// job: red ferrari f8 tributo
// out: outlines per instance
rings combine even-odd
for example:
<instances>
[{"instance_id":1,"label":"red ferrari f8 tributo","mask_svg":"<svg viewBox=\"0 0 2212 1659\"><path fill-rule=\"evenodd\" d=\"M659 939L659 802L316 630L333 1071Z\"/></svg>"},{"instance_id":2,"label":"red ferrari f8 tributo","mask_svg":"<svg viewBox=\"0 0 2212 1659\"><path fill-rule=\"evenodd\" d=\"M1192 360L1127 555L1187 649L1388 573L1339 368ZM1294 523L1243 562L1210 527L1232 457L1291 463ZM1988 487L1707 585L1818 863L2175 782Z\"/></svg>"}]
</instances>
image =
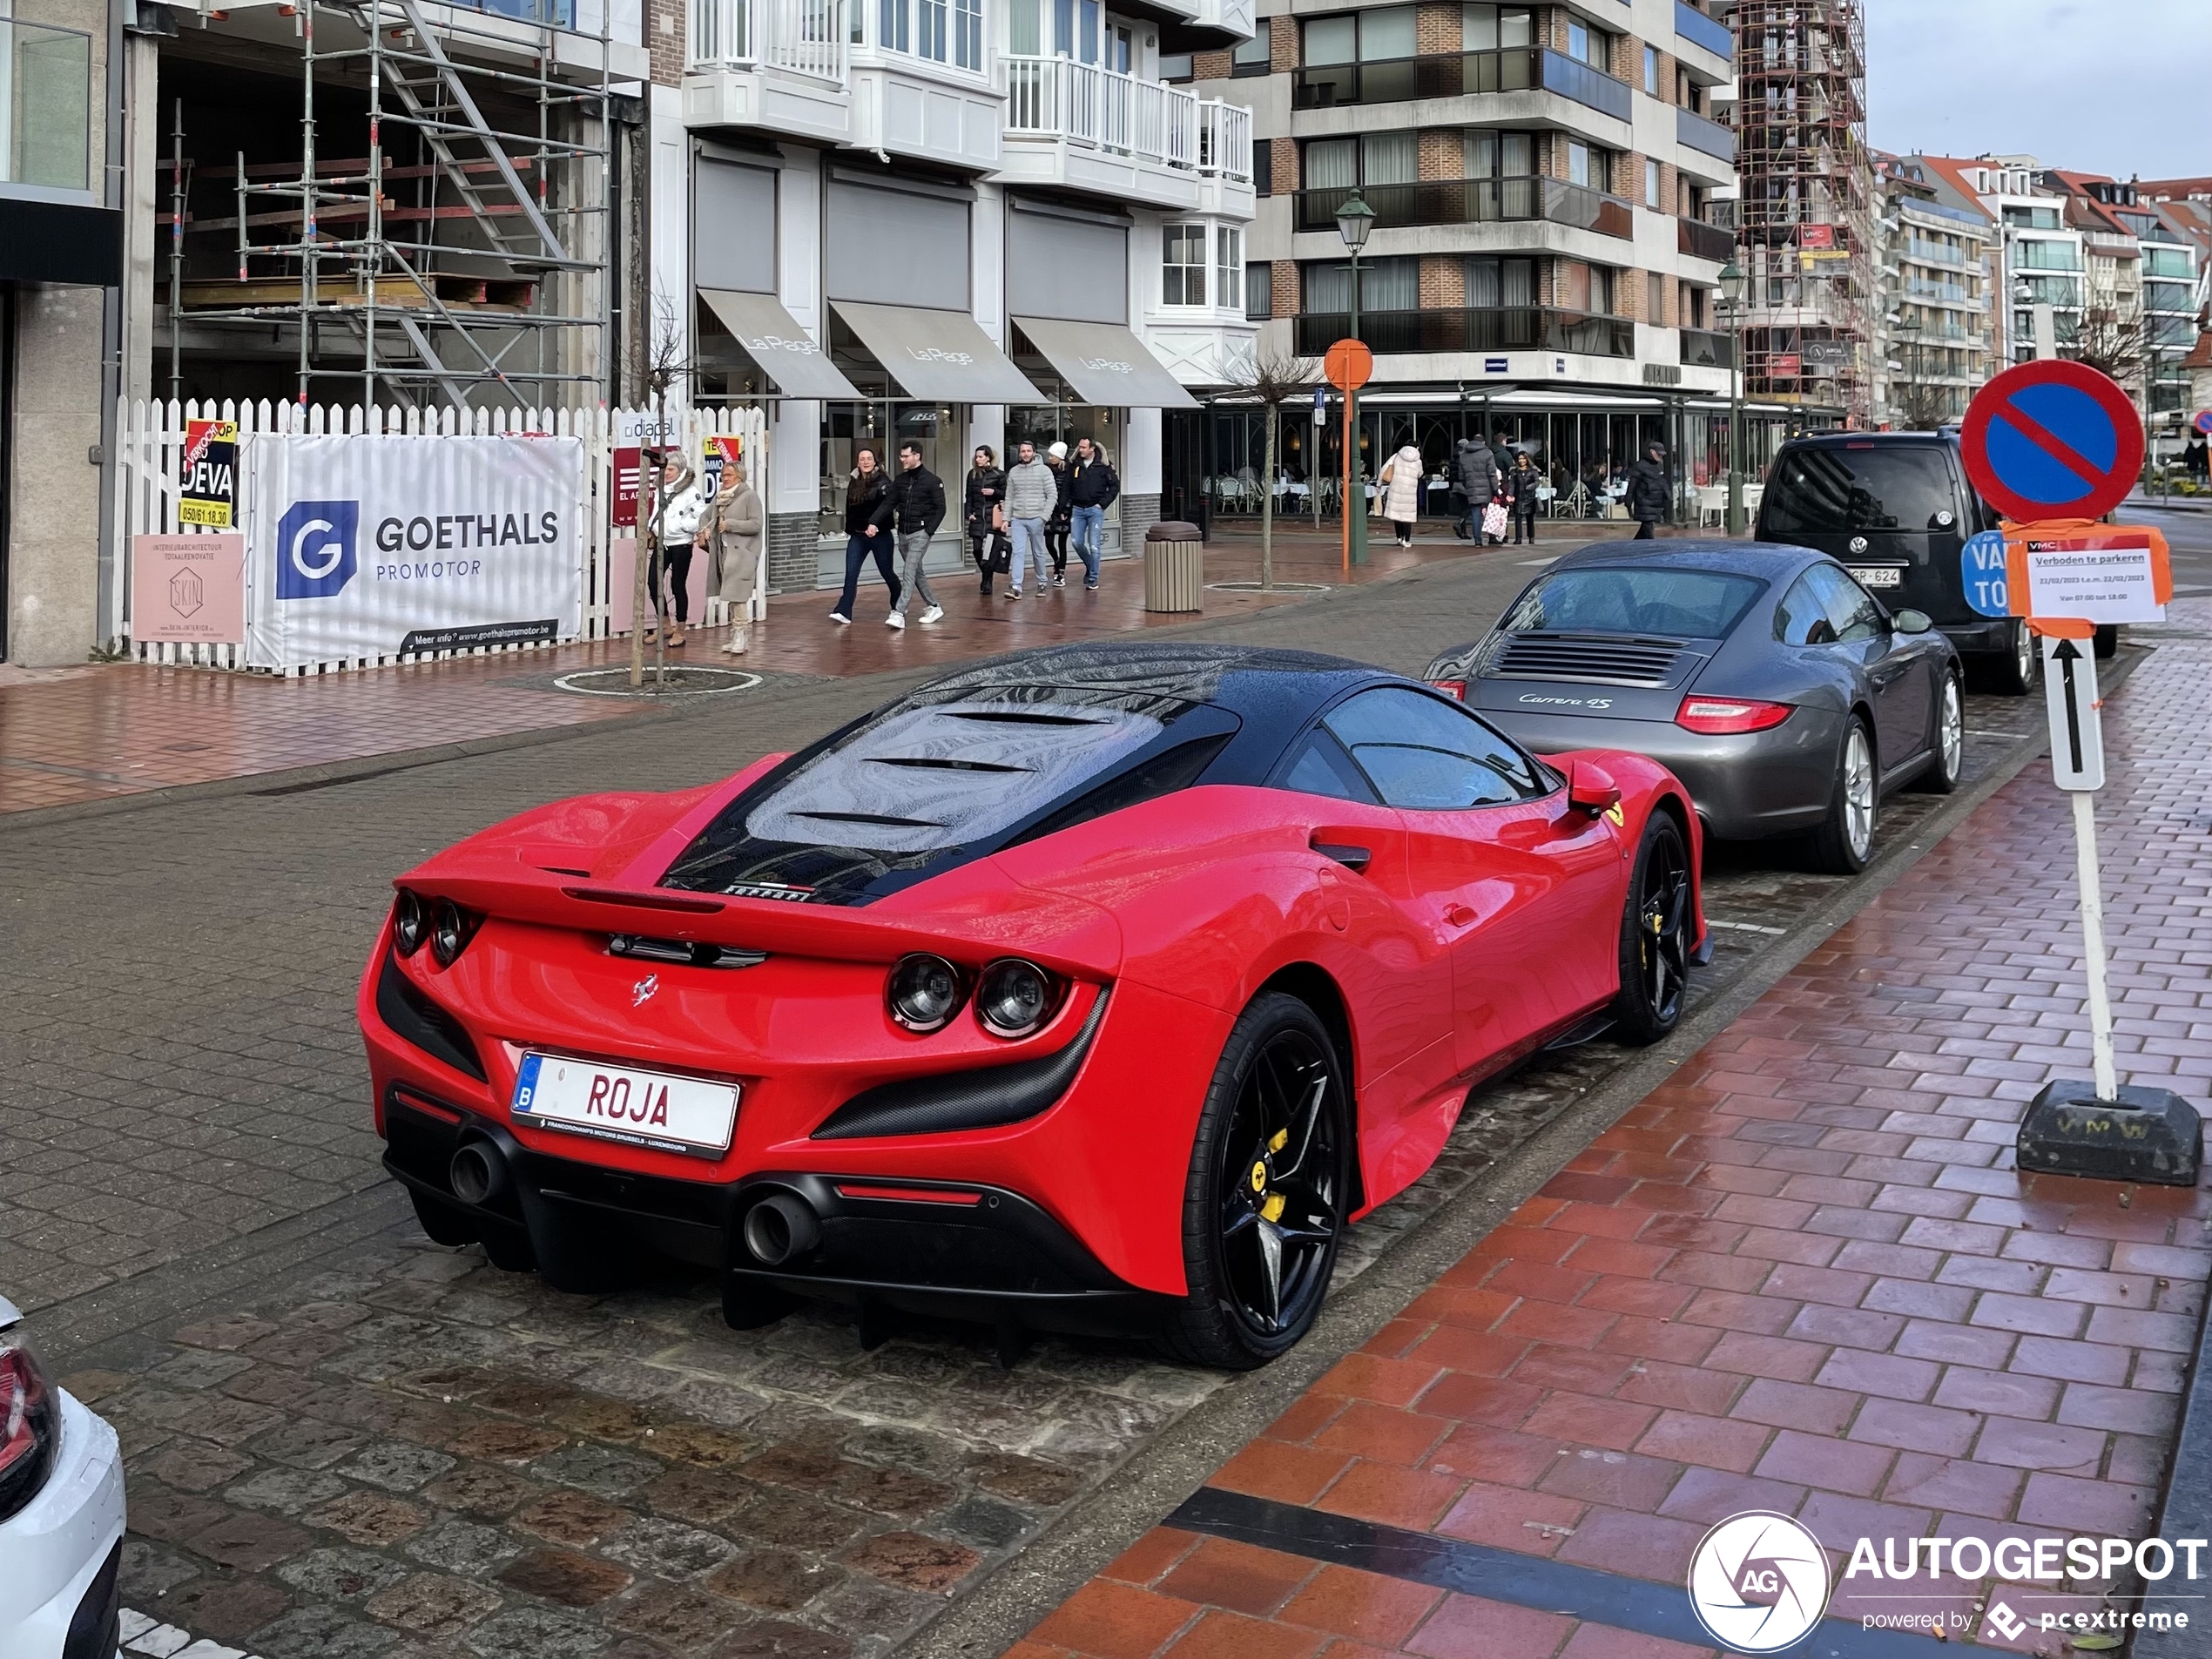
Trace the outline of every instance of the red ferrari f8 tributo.
<instances>
[{"instance_id":1,"label":"red ferrari f8 tributo","mask_svg":"<svg viewBox=\"0 0 2212 1659\"><path fill-rule=\"evenodd\" d=\"M806 1292L859 1304L865 1338L892 1308L988 1319L1011 1345L1028 1329L1151 1332L1184 1359L1231 1368L1259 1365L1297 1342L1319 1311L1345 1226L1415 1180L1440 1150L1473 1086L1548 1044L1612 1030L1649 1043L1678 1022L1689 967L1705 959L1696 816L1663 767L1613 750L1535 759L1456 703L1418 683L1330 657L1211 645L1053 648L951 674L790 755L681 794L596 794L529 812L467 840L404 875L358 995L387 1158L431 1237L578 1290L664 1254L716 1271L732 1325L761 1325Z\"/></svg>"}]
</instances>

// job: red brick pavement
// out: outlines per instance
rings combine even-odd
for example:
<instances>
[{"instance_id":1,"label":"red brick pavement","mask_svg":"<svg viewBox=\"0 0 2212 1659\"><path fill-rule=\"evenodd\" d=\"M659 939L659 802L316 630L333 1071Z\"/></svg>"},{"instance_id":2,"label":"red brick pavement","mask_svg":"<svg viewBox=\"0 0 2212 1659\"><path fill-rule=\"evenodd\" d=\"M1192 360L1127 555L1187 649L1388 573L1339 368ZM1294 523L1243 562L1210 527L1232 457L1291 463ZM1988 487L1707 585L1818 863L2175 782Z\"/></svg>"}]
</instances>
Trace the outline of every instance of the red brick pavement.
<instances>
[{"instance_id":1,"label":"red brick pavement","mask_svg":"<svg viewBox=\"0 0 2212 1659\"><path fill-rule=\"evenodd\" d=\"M1211 1478L1229 1490L1679 1587L1704 1529L1745 1508L1795 1514L1845 1563L1854 1539L2143 1533L2157 1498L2212 1255L2212 1193L2016 1175L2011 1145L2021 1106L2051 1075L2088 1076L2071 833L2067 805L2039 761L1819 948ZM1012 1659L1285 1655L1286 1659L1681 1659L1694 1650L1644 1635L1161 1527L1042 1622ZM2202 806L2211 775L2212 641L2174 630L2107 711L2112 783L2099 800L2121 1080L2173 1087L2201 1106L2212 1089L2212 855ZM2023 1616L2087 1604L2028 1586L1945 1580L1939 1593L1960 1611L2000 1595ZM2012 1648L2055 1655L2063 1638L2029 1628ZM1838 1597L1835 1614L1886 1605Z\"/></svg>"}]
</instances>

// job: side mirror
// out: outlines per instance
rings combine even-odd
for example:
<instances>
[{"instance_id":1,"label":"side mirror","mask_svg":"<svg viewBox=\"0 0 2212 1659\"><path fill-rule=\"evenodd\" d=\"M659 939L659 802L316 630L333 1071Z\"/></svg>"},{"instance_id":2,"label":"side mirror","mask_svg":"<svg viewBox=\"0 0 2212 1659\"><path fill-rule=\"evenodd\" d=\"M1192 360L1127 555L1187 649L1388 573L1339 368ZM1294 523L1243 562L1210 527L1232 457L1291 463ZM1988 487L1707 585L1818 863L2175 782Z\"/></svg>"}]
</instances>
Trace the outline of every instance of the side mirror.
<instances>
[{"instance_id":1,"label":"side mirror","mask_svg":"<svg viewBox=\"0 0 2212 1659\"><path fill-rule=\"evenodd\" d=\"M1570 806L1595 816L1602 814L1618 806L1622 799L1620 788L1609 774L1602 768L1587 761L1573 762L1569 776L1568 792Z\"/></svg>"},{"instance_id":2,"label":"side mirror","mask_svg":"<svg viewBox=\"0 0 2212 1659\"><path fill-rule=\"evenodd\" d=\"M1932 620L1926 614L1917 610L1908 608L1900 610L1892 616L1892 626L1898 633L1907 635L1923 635L1932 631L1933 625Z\"/></svg>"}]
</instances>

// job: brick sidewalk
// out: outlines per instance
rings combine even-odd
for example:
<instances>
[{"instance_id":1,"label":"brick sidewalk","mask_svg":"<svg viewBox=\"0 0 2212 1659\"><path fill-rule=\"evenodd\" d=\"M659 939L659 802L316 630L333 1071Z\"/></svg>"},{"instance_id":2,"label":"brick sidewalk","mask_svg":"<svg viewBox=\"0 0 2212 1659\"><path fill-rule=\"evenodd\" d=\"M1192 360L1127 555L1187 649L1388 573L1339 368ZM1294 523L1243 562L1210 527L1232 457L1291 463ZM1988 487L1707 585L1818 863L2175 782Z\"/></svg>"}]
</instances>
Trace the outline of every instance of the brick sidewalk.
<instances>
[{"instance_id":1,"label":"brick sidewalk","mask_svg":"<svg viewBox=\"0 0 2212 1659\"><path fill-rule=\"evenodd\" d=\"M1893 1587L1887 1600L1840 1577L1855 1541L2048 1534L2143 1535L2159 1494L2211 1258L2212 1193L2017 1176L2011 1145L2021 1106L2050 1076L2088 1073L2068 808L2035 763L1588 1149L1357 1353L1348 1356L1184 1506L1040 1624L1014 1658L1373 1659L1686 1659L1703 1648L1682 1587L1693 1550L1710 1524L1749 1508L1796 1514L1832 1554L1835 1653L1939 1654L1926 1636L1861 1635L1863 1613L1937 1608L1965 1616L1974 1644L2055 1656L2067 1638L2036 1630L2035 1616L2097 1602L1992 1578ZM2112 781L2099 800L2121 1080L2170 1086L2202 1107L2212 1076L2206 731L2212 702L2211 604L2185 604L2107 716ZM2007 1642L1986 1622L2000 1600L2031 1623Z\"/></svg>"}]
</instances>

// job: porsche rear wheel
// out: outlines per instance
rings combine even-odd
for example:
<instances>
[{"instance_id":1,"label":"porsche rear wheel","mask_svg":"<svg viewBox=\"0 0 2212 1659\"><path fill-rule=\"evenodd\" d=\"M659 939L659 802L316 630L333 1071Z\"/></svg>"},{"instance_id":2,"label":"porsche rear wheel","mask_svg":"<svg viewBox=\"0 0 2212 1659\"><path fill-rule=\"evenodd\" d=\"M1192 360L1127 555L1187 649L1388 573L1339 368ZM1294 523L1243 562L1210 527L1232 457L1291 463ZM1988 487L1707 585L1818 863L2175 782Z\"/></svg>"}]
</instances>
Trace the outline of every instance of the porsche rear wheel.
<instances>
[{"instance_id":1,"label":"porsche rear wheel","mask_svg":"<svg viewBox=\"0 0 2212 1659\"><path fill-rule=\"evenodd\" d=\"M1224 1047L1201 1114L1187 1179L1183 1239L1187 1292L1162 1340L1179 1359L1235 1371L1255 1368L1282 1354L1304 1337L1320 1311L1337 1258L1350 1182L1352 1137L1339 1058L1326 1029L1304 1001L1268 992L1244 1009Z\"/></svg>"},{"instance_id":2,"label":"porsche rear wheel","mask_svg":"<svg viewBox=\"0 0 2212 1659\"><path fill-rule=\"evenodd\" d=\"M1855 714L1851 718L1840 752L1828 819L1811 836L1815 867L1824 873L1849 875L1864 869L1871 859L1878 811L1878 789L1873 742L1865 723Z\"/></svg>"},{"instance_id":3,"label":"porsche rear wheel","mask_svg":"<svg viewBox=\"0 0 2212 1659\"><path fill-rule=\"evenodd\" d=\"M1656 1042L1672 1031L1680 1021L1686 996L1689 956L1695 942L1690 936L1692 906L1688 851L1681 827L1669 813L1655 810L1645 826L1622 915L1620 945L1620 989L1614 1006L1615 1032L1623 1042L1641 1046Z\"/></svg>"}]
</instances>

